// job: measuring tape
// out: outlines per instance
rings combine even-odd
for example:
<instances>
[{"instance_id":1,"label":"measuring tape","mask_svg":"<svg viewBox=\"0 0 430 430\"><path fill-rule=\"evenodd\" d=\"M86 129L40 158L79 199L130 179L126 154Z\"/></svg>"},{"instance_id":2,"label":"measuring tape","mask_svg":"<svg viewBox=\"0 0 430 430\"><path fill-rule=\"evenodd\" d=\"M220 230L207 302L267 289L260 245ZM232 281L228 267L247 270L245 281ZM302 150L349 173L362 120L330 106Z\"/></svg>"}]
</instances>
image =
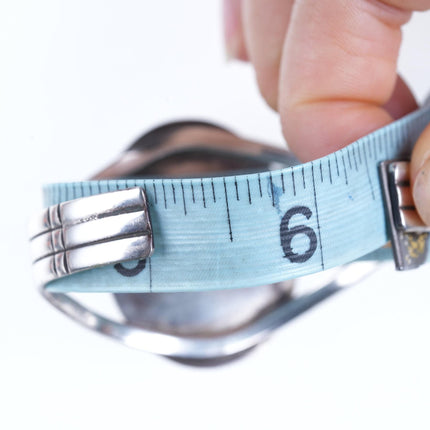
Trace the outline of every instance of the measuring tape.
<instances>
[{"instance_id":1,"label":"measuring tape","mask_svg":"<svg viewBox=\"0 0 430 430\"><path fill-rule=\"evenodd\" d=\"M208 178L176 179L122 179L51 184L44 188L45 205L49 206L74 199L134 187L142 187L145 191L151 217L154 245L153 255L147 259L96 268L64 277L48 284L45 288L51 292L161 292L192 291L259 286L299 277L351 262L381 248L389 239L382 191L377 166L384 160L408 158L414 144L423 129L430 121L430 105L364 137L344 148L318 160L288 168L258 173ZM377 258L383 257L383 250Z\"/></svg>"}]
</instances>

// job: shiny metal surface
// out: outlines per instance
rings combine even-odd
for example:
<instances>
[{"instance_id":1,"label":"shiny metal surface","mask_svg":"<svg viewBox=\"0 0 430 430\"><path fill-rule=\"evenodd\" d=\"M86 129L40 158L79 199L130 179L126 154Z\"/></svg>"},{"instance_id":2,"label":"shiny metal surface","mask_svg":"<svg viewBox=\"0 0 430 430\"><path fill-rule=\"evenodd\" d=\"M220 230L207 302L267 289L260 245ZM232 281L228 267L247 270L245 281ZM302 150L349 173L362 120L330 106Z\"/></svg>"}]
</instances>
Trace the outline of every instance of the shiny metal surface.
<instances>
[{"instance_id":1,"label":"shiny metal surface","mask_svg":"<svg viewBox=\"0 0 430 430\"><path fill-rule=\"evenodd\" d=\"M349 277L345 273L340 283L335 276L326 283L324 287L296 298L292 281L251 288L185 293L160 293L114 294L124 318L123 322L113 321L91 310L65 294L48 292L42 285L41 292L54 306L84 326L113 338L128 346L169 357L187 364L198 365L210 365L219 364L242 355L267 339L274 330L351 283L357 282L357 276ZM223 174L234 171L256 171L293 165L298 161L287 151L244 140L219 127L200 122L171 123L147 133L116 161L92 178L105 179L116 177L185 177ZM101 195L87 204L84 200L64 203L60 211L51 208L40 215L33 226L33 251L39 278L45 282L58 272L65 276L68 269L81 270L101 262L97 257L96 246L107 247L100 251L103 261L114 258L136 256L139 250L150 247L150 236L144 234L136 238L118 238L123 225L131 232L139 224L144 232L148 226L145 222L146 209L141 208L139 200L129 199L130 206L116 202L112 196ZM96 215L102 211L110 213L111 217L99 219ZM107 242L88 246L87 243L102 238ZM138 239L147 242L134 244L127 242ZM359 278L367 275L369 270L361 270ZM70 250L63 252L66 247L82 247ZM63 234L57 234L61 226ZM75 222L84 219L85 223Z\"/></svg>"},{"instance_id":2,"label":"shiny metal surface","mask_svg":"<svg viewBox=\"0 0 430 430\"><path fill-rule=\"evenodd\" d=\"M410 270L418 267L426 261L428 252L428 232L430 232L430 228L423 223L416 210L413 201L409 180L409 162L405 161L387 161L380 164L380 171L385 201L387 216L389 221L391 236L391 240L396 268L398 270Z\"/></svg>"},{"instance_id":3,"label":"shiny metal surface","mask_svg":"<svg viewBox=\"0 0 430 430\"><path fill-rule=\"evenodd\" d=\"M130 324L162 333L181 336L213 337L233 332L242 328L280 304L280 303L290 301L293 284L291 280L285 282L249 288L217 290L200 292L161 293L153 294L148 293L132 294L115 294L115 298L123 314Z\"/></svg>"},{"instance_id":4,"label":"shiny metal surface","mask_svg":"<svg viewBox=\"0 0 430 430\"><path fill-rule=\"evenodd\" d=\"M55 293L48 293L43 289L42 294L55 306L78 322L89 328L116 339L128 346L149 352L187 361L191 365L193 360L211 360L231 357L251 349L267 339L276 329L300 314L341 289L335 282L314 293L295 300L284 302L259 318L253 320L238 330L218 336L203 337L199 336L179 336L158 332L127 324L117 323L87 309L66 295Z\"/></svg>"},{"instance_id":5,"label":"shiny metal surface","mask_svg":"<svg viewBox=\"0 0 430 430\"><path fill-rule=\"evenodd\" d=\"M134 325L116 322L88 309L67 295L58 293L48 293L45 289L40 290L47 300L64 313L86 327L117 340L130 347L176 359L187 364L203 365L208 364L216 364L250 350L264 341L278 328L334 294L365 279L369 274L373 273L378 264L370 263L357 263L338 269L326 285L308 294L280 302L258 317L254 318L245 325L238 329L211 336L194 335L188 336L170 334L156 331Z\"/></svg>"},{"instance_id":6,"label":"shiny metal surface","mask_svg":"<svg viewBox=\"0 0 430 430\"><path fill-rule=\"evenodd\" d=\"M284 149L241 138L222 128L209 123L193 121L170 123L154 129L144 135L135 142L111 164L93 176L95 180L123 177L174 177L215 176L232 171L262 171L267 168L274 169L297 164L298 160L289 152Z\"/></svg>"},{"instance_id":7,"label":"shiny metal surface","mask_svg":"<svg viewBox=\"0 0 430 430\"><path fill-rule=\"evenodd\" d=\"M44 285L56 279L98 266L139 259L145 259L153 253L153 242L151 225L145 195L143 189L137 187L74 200L50 207L37 216L31 226L31 247L35 277L39 284Z\"/></svg>"}]
</instances>

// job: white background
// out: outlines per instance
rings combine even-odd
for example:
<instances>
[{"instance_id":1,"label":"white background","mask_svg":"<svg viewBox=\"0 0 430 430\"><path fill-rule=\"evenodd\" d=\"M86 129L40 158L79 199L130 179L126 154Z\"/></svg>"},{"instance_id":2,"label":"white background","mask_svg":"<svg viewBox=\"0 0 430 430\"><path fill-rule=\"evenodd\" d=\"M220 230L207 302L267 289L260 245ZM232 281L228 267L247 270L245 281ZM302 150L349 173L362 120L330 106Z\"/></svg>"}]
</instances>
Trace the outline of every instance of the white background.
<instances>
[{"instance_id":1,"label":"white background","mask_svg":"<svg viewBox=\"0 0 430 430\"><path fill-rule=\"evenodd\" d=\"M6 1L0 4L0 94L1 188L0 261L2 270L0 304L0 429L214 428L371 429L428 429L430 425L430 268L399 274L389 265L362 284L340 294L278 331L271 340L240 361L214 369L188 368L148 354L128 349L79 327L45 303L32 285L25 222L40 205L40 185L45 182L84 179L106 163L143 131L162 121L196 116L217 121L249 136L283 144L278 120L259 97L250 66L226 61L223 51L219 0L143 1ZM421 101L430 86L430 14L421 14L407 26L399 67Z\"/></svg>"}]
</instances>

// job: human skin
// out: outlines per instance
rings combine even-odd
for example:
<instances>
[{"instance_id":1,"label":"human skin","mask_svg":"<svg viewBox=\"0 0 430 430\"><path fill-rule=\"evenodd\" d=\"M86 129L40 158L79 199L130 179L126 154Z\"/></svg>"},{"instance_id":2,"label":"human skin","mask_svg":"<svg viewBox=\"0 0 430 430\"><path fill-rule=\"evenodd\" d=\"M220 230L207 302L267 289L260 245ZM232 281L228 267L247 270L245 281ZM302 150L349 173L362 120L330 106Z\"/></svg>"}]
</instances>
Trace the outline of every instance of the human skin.
<instances>
[{"instance_id":1,"label":"human skin","mask_svg":"<svg viewBox=\"0 0 430 430\"><path fill-rule=\"evenodd\" d=\"M401 41L401 27L409 21L413 12L430 9L430 0L224 0L224 32L228 57L250 62L255 69L257 81L261 94L269 105L279 112L283 133L292 151L303 161L309 161L337 150L365 135L416 109L418 104L407 85L397 73L397 63ZM415 205L424 222L430 226L430 126L428 126L418 140L412 153L411 176Z\"/></svg>"}]
</instances>

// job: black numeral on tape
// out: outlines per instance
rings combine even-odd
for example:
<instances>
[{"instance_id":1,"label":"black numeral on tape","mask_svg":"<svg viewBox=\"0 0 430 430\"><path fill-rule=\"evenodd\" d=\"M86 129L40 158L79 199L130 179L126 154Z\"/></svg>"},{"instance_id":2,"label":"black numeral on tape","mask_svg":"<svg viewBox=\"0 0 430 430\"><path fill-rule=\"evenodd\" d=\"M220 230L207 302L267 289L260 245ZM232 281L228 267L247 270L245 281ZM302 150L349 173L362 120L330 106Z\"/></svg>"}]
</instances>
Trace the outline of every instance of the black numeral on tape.
<instances>
[{"instance_id":1,"label":"black numeral on tape","mask_svg":"<svg viewBox=\"0 0 430 430\"><path fill-rule=\"evenodd\" d=\"M289 224L292 217L298 214L304 215L307 219L310 219L312 215L312 211L308 207L302 206L297 206L288 210L284 215L281 221L280 228L280 234L281 244L284 254L284 256L294 263L303 263L310 259L314 254L317 247L317 237L313 229L304 225L298 225L290 228ZM309 240L309 246L305 253L299 254L293 251L292 246L292 240L297 234L302 234L307 236Z\"/></svg>"},{"instance_id":2,"label":"black numeral on tape","mask_svg":"<svg viewBox=\"0 0 430 430\"><path fill-rule=\"evenodd\" d=\"M122 263L118 263L114 265L115 270L120 274L123 276L128 277L132 277L136 276L142 272L145 269L146 265L146 261L144 258L143 260L139 260L136 266L131 268L126 268Z\"/></svg>"}]
</instances>

